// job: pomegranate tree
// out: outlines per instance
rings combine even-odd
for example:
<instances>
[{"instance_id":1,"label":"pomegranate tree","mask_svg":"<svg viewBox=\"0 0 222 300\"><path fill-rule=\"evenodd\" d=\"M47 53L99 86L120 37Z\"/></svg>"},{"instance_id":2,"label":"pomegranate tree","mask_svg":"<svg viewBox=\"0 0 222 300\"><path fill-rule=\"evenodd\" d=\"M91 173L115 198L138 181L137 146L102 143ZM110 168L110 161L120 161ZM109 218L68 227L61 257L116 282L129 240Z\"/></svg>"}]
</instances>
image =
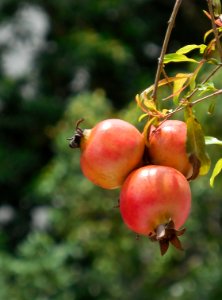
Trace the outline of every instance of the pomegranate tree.
<instances>
[{"instance_id":1,"label":"pomegranate tree","mask_svg":"<svg viewBox=\"0 0 222 300\"><path fill-rule=\"evenodd\" d=\"M191 206L191 193L188 180L193 180L199 175L206 175L210 168L210 160L205 148L206 140L201 124L197 120L196 113L193 106L213 96L222 94L222 89L217 89L211 81L213 76L222 67L222 50L220 46L220 31L222 24L218 17L221 10L220 1L214 1L208 0L209 13L205 12L212 21L212 29L206 32L204 36L204 44L197 45L193 44L183 46L174 53L166 53L171 33L181 1L176 1L171 15L158 62L157 70L154 83L136 96L137 105L142 111L139 121L146 119L142 135L133 125L118 119L109 119L101 122L91 129L80 130L78 122L75 134L70 140L70 146L74 148L80 147L81 151L80 163L84 175L95 184L108 189L121 187L119 205L122 218L126 225L137 234L147 236L153 241L159 241L162 255L166 252L170 243L179 249L183 249L178 237L186 231L182 228L189 215ZM166 68L168 63L182 63L191 63L195 63L195 67L192 72L180 72L176 74L168 75ZM215 177L222 171L220 158L214 167L210 182L212 186ZM205 78L202 67L211 63L216 65ZM184 122L179 120L172 120L179 111L184 111ZM216 144L221 145L221 141L216 138L208 136L208 144ZM168 89L164 100L159 92L159 87ZM209 108L208 113L214 112L214 102ZM192 57L192 51L199 51L199 56ZM166 99L171 101L165 107Z\"/></svg>"}]
</instances>

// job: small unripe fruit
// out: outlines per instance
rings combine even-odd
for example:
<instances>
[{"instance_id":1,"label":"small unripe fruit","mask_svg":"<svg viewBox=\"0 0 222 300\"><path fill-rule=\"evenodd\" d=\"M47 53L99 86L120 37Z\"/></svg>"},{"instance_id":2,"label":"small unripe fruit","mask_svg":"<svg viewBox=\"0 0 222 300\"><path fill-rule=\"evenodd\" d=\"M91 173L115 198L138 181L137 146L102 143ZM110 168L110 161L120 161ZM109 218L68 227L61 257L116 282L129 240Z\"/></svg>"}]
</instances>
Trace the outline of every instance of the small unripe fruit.
<instances>
[{"instance_id":1,"label":"small unripe fruit","mask_svg":"<svg viewBox=\"0 0 222 300\"><path fill-rule=\"evenodd\" d=\"M75 136L71 139L70 146L75 148L75 147L79 146L81 150L81 154L80 163L83 174L93 183L103 188L112 189L120 187L129 173L141 164L145 146L143 137L136 127L125 121L118 119L107 119L99 123L91 129L82 130L77 127Z\"/></svg>"}]
</instances>

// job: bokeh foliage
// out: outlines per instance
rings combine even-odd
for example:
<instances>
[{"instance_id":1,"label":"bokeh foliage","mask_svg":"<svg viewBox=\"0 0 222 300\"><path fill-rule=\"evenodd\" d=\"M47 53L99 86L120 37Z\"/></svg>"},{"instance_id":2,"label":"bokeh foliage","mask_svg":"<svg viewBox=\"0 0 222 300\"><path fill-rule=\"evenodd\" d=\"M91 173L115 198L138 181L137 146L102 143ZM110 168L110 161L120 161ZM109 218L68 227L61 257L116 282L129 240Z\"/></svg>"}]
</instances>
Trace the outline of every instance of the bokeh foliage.
<instances>
[{"instance_id":1,"label":"bokeh foliage","mask_svg":"<svg viewBox=\"0 0 222 300\"><path fill-rule=\"evenodd\" d=\"M174 1L141 0L101 1L22 1L9 0L1 2L1 35L11 29L10 36L0 40L1 66L0 95L0 130L1 134L0 155L1 166L0 185L1 190L0 221L0 299L28 300L113 299L131 300L136 299L219 299L222 295L221 285L222 219L220 176L215 181L215 189L209 187L209 175L192 182L193 203L191 215L186 225L187 233L182 239L186 251L181 253L171 249L164 258L160 256L158 245L143 237L138 240L124 225L116 207L119 191L107 191L96 187L83 177L79 165L79 151L70 149L66 139L72 135L76 120L85 117L84 127L91 127L100 120L110 117L120 117L133 123L142 129L143 123L138 123L139 110L136 106L133 96L152 83L156 66L156 62L169 15ZM183 3L170 47L201 41L203 32L208 23L202 16L203 3L188 0ZM23 43L27 49L33 42L37 49L28 70L16 75L9 72L6 67L7 55L17 43ZM219 96L214 114L207 114L209 102L196 105L196 114L206 133L222 139L221 126L221 106ZM31 8L38 11L45 18L46 26L40 45L35 44L34 34L24 20L24 9L29 16L33 12ZM220 147L208 146L213 163L222 155ZM214 77L215 85L220 86L220 76ZM192 13L196 16L191 23Z\"/></svg>"}]
</instances>

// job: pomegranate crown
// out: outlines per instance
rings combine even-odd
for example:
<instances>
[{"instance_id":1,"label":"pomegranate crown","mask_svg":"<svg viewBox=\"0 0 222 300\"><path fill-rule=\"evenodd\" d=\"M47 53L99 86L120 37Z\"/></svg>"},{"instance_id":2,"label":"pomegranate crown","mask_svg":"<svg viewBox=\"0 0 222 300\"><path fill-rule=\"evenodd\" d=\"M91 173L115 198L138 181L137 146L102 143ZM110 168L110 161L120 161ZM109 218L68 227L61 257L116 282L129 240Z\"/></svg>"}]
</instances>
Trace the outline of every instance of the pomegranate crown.
<instances>
[{"instance_id":1,"label":"pomegranate crown","mask_svg":"<svg viewBox=\"0 0 222 300\"><path fill-rule=\"evenodd\" d=\"M80 143L81 139L83 136L83 130L79 127L80 123L81 123L85 120L82 118L80 119L76 122L76 123L74 135L70 138L67 138L68 141L69 139L69 146L72 148L78 148L80 147Z\"/></svg>"}]
</instances>

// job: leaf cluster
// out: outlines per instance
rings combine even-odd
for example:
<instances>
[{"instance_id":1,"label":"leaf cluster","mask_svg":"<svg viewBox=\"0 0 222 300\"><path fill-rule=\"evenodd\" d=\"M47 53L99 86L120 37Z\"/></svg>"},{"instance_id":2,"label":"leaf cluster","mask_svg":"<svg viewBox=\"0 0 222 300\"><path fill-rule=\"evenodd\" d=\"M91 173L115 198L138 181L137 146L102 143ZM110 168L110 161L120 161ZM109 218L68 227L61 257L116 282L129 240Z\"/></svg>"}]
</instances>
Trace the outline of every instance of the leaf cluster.
<instances>
[{"instance_id":1,"label":"leaf cluster","mask_svg":"<svg viewBox=\"0 0 222 300\"><path fill-rule=\"evenodd\" d=\"M210 159L206 151L204 135L202 125L198 122L194 106L197 104L222 93L222 88L216 87L213 81L213 76L221 70L222 62L222 51L220 47L220 41L222 28L222 24L218 15L220 5L213 5L209 0L209 12L204 11L204 13L212 22L212 29L208 30L204 35L202 44L189 44L182 47L173 53L162 53L163 58L161 64L161 56L158 66L162 77L152 85L147 88L141 93L136 96L136 102L143 112L138 121L148 118L147 123L144 128L145 135L149 130L150 126L155 123L155 125L169 118L171 118L180 111L184 111L184 119L187 124L187 152L194 166L194 174L191 179L194 179L198 174L203 175L207 174L210 168ZM167 70L167 66L172 63L194 65L191 72L187 73L179 72L173 75L168 75ZM221 170L219 159L213 172L211 179L211 187L215 177ZM161 90L168 91L166 96L161 98L157 96L157 91ZM213 113L216 103L212 101L208 109L208 113ZM176 14L175 9L172 15ZM211 139L211 143L216 140Z\"/></svg>"}]
</instances>

